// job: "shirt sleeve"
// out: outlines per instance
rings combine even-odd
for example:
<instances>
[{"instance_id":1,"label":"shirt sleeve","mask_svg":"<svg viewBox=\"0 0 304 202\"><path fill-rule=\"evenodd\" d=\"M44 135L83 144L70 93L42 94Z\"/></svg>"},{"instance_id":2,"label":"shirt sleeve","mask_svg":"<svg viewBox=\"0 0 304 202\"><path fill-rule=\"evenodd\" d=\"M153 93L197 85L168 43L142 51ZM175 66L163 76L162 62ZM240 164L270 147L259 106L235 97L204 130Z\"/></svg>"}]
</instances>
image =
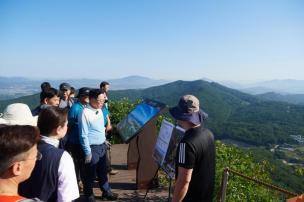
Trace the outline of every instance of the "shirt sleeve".
<instances>
[{"instance_id":1,"label":"shirt sleeve","mask_svg":"<svg viewBox=\"0 0 304 202\"><path fill-rule=\"evenodd\" d=\"M72 106L68 113L68 118L69 124L77 124L78 122L77 110L76 106Z\"/></svg>"},{"instance_id":2,"label":"shirt sleeve","mask_svg":"<svg viewBox=\"0 0 304 202\"><path fill-rule=\"evenodd\" d=\"M87 115L86 117L85 110L83 110L81 114L79 116L79 123L80 143L83 150L86 156L91 154L91 150L89 141L88 136L89 129Z\"/></svg>"},{"instance_id":3,"label":"shirt sleeve","mask_svg":"<svg viewBox=\"0 0 304 202\"><path fill-rule=\"evenodd\" d=\"M178 167L182 167L187 169L191 169L194 168L195 162L195 152L193 148L189 144L184 142L180 142L178 146L176 158L176 163Z\"/></svg>"},{"instance_id":4,"label":"shirt sleeve","mask_svg":"<svg viewBox=\"0 0 304 202\"><path fill-rule=\"evenodd\" d=\"M107 118L109 114L109 112L107 108L105 107L103 107L102 110L104 118L104 125L106 126L108 121Z\"/></svg>"},{"instance_id":5,"label":"shirt sleeve","mask_svg":"<svg viewBox=\"0 0 304 202\"><path fill-rule=\"evenodd\" d=\"M60 160L58 171L58 178L59 176L58 183L57 198L57 202L69 202L78 198L79 198L79 193L77 181L73 161L70 155L66 152L64 152Z\"/></svg>"}]
</instances>

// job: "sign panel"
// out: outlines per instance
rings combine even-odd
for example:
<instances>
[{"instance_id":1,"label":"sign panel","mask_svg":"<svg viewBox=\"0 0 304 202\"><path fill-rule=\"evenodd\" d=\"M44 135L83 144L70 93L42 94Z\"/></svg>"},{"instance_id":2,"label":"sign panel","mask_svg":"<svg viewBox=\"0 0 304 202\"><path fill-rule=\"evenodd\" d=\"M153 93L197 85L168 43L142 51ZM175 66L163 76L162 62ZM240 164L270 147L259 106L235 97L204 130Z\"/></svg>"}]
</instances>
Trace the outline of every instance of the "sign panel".
<instances>
[{"instance_id":1,"label":"sign panel","mask_svg":"<svg viewBox=\"0 0 304 202\"><path fill-rule=\"evenodd\" d=\"M162 123L156 145L154 151L153 156L156 161L159 165L170 178L173 179L175 178L175 159L177 147L183 136L185 132L185 130L178 126L175 127L173 124L165 120Z\"/></svg>"},{"instance_id":2,"label":"sign panel","mask_svg":"<svg viewBox=\"0 0 304 202\"><path fill-rule=\"evenodd\" d=\"M141 103L134 108L125 118L118 123L117 128L120 135L120 136L125 143L127 143L138 134L143 127L152 119L157 116L160 111L166 107L166 105L162 103L155 101L146 99Z\"/></svg>"}]
</instances>

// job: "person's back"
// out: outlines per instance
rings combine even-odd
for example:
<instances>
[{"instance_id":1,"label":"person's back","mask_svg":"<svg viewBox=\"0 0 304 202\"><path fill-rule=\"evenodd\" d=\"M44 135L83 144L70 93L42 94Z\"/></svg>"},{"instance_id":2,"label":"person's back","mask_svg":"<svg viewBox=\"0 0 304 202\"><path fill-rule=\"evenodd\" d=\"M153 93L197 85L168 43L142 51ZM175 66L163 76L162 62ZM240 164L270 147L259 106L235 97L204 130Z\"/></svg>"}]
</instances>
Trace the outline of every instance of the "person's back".
<instances>
[{"instance_id":1,"label":"person's back","mask_svg":"<svg viewBox=\"0 0 304 202\"><path fill-rule=\"evenodd\" d=\"M188 168L193 168L192 175L188 191L183 201L187 201L191 202L198 201L212 201L212 195L214 187L215 173L215 147L213 134L208 129L201 127L194 128L187 130L183 138L180 143L181 145L178 149L177 153L182 155L177 160L176 164ZM188 154L183 155L182 156L183 152ZM186 155L189 158L185 158Z\"/></svg>"},{"instance_id":2,"label":"person's back","mask_svg":"<svg viewBox=\"0 0 304 202\"><path fill-rule=\"evenodd\" d=\"M178 145L178 147L175 158L176 166L176 182L172 200L172 202L178 202L182 201L193 202L207 202L212 201L215 173L215 147L213 134L207 129L203 128L204 121L205 121L209 115L202 110L201 111L198 98L192 95L183 95L180 99L177 105L169 109L170 114L175 118L178 125L186 131L183 138Z\"/></svg>"},{"instance_id":3,"label":"person's back","mask_svg":"<svg viewBox=\"0 0 304 202\"><path fill-rule=\"evenodd\" d=\"M72 201L79 197L79 193L75 174L73 161L69 153L59 148L59 140L66 135L67 127L67 109L62 109L51 106L41 111L38 120L38 124L41 134L41 140L38 146L39 151L44 155L43 159L36 165L30 178L19 186L19 192L28 197L37 197L44 201L56 201L60 202L65 201Z\"/></svg>"},{"instance_id":4,"label":"person's back","mask_svg":"<svg viewBox=\"0 0 304 202\"><path fill-rule=\"evenodd\" d=\"M86 105L82 105L80 102L76 102L71 108L69 111L68 116L68 126L69 126L67 134L68 138L67 140L67 144L80 144L79 139L79 133L78 118L80 115L85 106Z\"/></svg>"},{"instance_id":5,"label":"person's back","mask_svg":"<svg viewBox=\"0 0 304 202\"><path fill-rule=\"evenodd\" d=\"M37 162L35 167L30 178L26 181L20 185L19 189L20 193L25 193L23 194L30 198L37 197L43 201L56 201L57 197L57 186L59 177L58 172L60 160L62 157L64 150L58 149L52 145L48 144L44 141L41 141L38 145L38 149L40 153L44 156L42 161Z\"/></svg>"}]
</instances>

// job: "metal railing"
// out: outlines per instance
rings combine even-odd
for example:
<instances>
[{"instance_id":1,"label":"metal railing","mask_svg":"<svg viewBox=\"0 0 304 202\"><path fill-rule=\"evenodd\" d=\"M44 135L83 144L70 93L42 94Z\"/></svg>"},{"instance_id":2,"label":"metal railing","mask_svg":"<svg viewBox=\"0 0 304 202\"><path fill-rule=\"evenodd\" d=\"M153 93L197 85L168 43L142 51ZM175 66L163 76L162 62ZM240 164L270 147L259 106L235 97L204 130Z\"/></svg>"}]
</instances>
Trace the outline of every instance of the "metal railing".
<instances>
[{"instance_id":1,"label":"metal railing","mask_svg":"<svg viewBox=\"0 0 304 202\"><path fill-rule=\"evenodd\" d=\"M226 194L228 185L229 173L236 175L245 179L249 181L252 181L257 184L268 188L279 192L289 196L294 197L298 195L285 189L279 187L262 181L245 175L237 171L232 170L227 167L226 167L223 172L221 187L221 189L219 197L219 201L221 202L225 202L226 200Z\"/></svg>"}]
</instances>

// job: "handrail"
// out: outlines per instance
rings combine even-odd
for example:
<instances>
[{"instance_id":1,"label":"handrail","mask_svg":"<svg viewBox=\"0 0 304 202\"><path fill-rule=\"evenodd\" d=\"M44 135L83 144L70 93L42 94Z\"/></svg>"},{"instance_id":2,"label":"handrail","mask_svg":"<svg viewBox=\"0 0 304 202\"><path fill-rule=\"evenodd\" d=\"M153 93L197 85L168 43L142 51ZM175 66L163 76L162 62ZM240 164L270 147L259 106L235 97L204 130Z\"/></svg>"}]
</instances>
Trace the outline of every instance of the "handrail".
<instances>
[{"instance_id":1,"label":"handrail","mask_svg":"<svg viewBox=\"0 0 304 202\"><path fill-rule=\"evenodd\" d=\"M285 194L293 197L298 195L298 194L291 192L287 190L271 184L269 183L264 182L260 180L256 179L252 177L247 176L237 171L230 169L227 167L226 167L223 172L223 175L221 187L221 192L219 200L221 202L225 202L226 198L226 191L227 189L229 172L236 175L251 181L255 182L257 184L262 185L273 190L275 190Z\"/></svg>"}]
</instances>

